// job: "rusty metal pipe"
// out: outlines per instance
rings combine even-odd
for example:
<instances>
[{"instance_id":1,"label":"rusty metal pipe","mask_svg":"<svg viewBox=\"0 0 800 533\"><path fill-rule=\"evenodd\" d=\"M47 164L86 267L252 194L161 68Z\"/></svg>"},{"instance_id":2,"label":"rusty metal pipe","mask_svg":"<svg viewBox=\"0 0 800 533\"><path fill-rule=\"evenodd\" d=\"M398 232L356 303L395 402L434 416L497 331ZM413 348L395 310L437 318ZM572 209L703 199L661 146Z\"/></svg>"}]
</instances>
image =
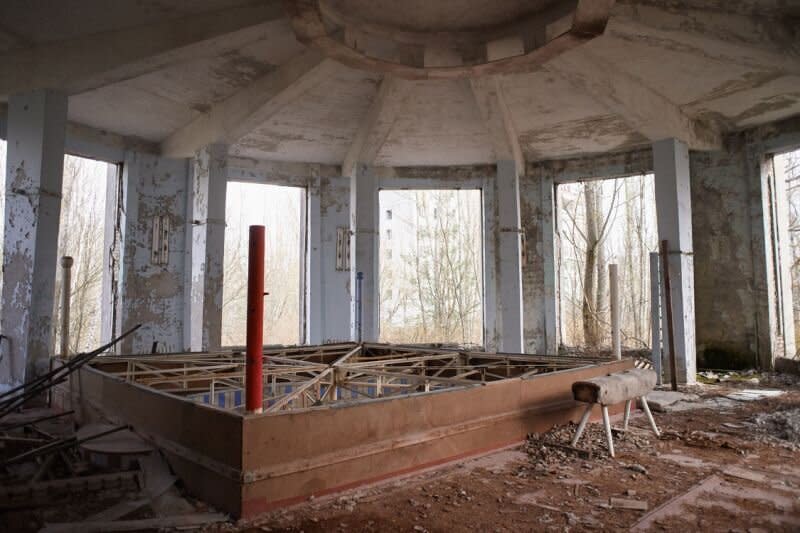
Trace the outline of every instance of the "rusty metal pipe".
<instances>
[{"instance_id":1,"label":"rusty metal pipe","mask_svg":"<svg viewBox=\"0 0 800 533\"><path fill-rule=\"evenodd\" d=\"M265 227L261 225L252 225L249 229L248 282L246 344L246 412L251 413L261 413L263 408L263 339L265 243Z\"/></svg>"}]
</instances>

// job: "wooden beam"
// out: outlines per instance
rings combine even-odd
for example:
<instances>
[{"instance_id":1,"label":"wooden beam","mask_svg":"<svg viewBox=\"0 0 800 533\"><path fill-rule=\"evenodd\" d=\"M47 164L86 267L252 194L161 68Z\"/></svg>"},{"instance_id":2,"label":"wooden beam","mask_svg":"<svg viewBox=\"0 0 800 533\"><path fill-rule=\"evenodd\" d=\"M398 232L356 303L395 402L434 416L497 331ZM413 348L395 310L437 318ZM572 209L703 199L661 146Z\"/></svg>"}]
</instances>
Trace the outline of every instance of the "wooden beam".
<instances>
[{"instance_id":1,"label":"wooden beam","mask_svg":"<svg viewBox=\"0 0 800 533\"><path fill-rule=\"evenodd\" d=\"M714 125L688 116L677 105L637 78L620 69L614 64L602 57L589 51L584 47L562 55L547 64L546 69L566 80L575 88L590 96L609 112L619 116L633 129L652 141L668 138L677 138L687 143L693 150L718 150L722 145L721 135Z\"/></svg>"},{"instance_id":2,"label":"wooden beam","mask_svg":"<svg viewBox=\"0 0 800 533\"><path fill-rule=\"evenodd\" d=\"M344 176L351 176L357 164L373 165L378 153L385 142L395 122L409 91L408 83L387 75L381 81L376 95L367 114L362 121L344 159L342 166L342 172Z\"/></svg>"},{"instance_id":3,"label":"wooden beam","mask_svg":"<svg viewBox=\"0 0 800 533\"><path fill-rule=\"evenodd\" d=\"M471 89L478 107L485 122L492 142L496 160L514 160L519 173L524 172L525 168L524 158L515 126L504 96L500 77L496 76L476 78L470 80Z\"/></svg>"},{"instance_id":4,"label":"wooden beam","mask_svg":"<svg viewBox=\"0 0 800 533\"><path fill-rule=\"evenodd\" d=\"M281 4L278 0L269 0L260 3L195 15L179 19L77 37L73 39L13 50L0 55L0 95L8 95L27 90L41 88L60 89L75 94L139 76L173 64L240 48L244 45L262 38L269 32L267 23L285 17Z\"/></svg>"},{"instance_id":5,"label":"wooden beam","mask_svg":"<svg viewBox=\"0 0 800 533\"><path fill-rule=\"evenodd\" d=\"M282 65L276 70L262 77L229 98L215 105L211 109L171 135L162 144L162 155L169 157L191 157L200 147L219 142L233 145L244 136L254 130L291 102L329 78L339 67L334 61L326 60L322 54L314 50L308 50Z\"/></svg>"},{"instance_id":6,"label":"wooden beam","mask_svg":"<svg viewBox=\"0 0 800 533\"><path fill-rule=\"evenodd\" d=\"M669 10L654 6L620 5L607 27L607 34L638 46L645 45L692 54L726 63L751 67L760 71L774 71L785 74L795 75L800 74L800 44L790 25L790 21L697 10Z\"/></svg>"}]
</instances>

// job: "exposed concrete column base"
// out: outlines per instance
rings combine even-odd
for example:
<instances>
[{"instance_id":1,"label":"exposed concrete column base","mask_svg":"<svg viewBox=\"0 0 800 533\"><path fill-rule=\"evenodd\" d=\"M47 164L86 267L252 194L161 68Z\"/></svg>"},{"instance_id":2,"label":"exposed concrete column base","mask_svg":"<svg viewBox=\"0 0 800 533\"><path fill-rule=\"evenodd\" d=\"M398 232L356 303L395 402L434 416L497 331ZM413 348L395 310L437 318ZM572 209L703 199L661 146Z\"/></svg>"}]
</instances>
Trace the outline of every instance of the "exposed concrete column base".
<instances>
[{"instance_id":1,"label":"exposed concrete column base","mask_svg":"<svg viewBox=\"0 0 800 533\"><path fill-rule=\"evenodd\" d=\"M0 329L5 337L0 344L0 385L16 385L48 370L50 355L53 351L54 297L60 212L67 113L67 95L51 91L38 90L10 97L8 109L8 139L6 175L2 305L2 319Z\"/></svg>"},{"instance_id":2,"label":"exposed concrete column base","mask_svg":"<svg viewBox=\"0 0 800 533\"><path fill-rule=\"evenodd\" d=\"M653 143L653 157L659 240L668 240L669 268L677 377L679 383L693 384L696 380L696 349L694 299L694 277L689 158L688 145L676 139L667 139ZM662 351L664 358L665 379L669 374L668 339L665 328L664 345L667 349Z\"/></svg>"}]
</instances>

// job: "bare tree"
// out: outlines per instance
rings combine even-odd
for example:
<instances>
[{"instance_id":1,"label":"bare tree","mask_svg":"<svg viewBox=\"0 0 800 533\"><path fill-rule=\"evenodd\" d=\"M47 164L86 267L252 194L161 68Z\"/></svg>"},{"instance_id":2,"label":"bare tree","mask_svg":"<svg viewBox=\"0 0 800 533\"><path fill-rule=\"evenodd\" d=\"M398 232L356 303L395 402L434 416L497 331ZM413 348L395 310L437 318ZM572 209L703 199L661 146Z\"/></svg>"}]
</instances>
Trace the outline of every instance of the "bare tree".
<instances>
[{"instance_id":1,"label":"bare tree","mask_svg":"<svg viewBox=\"0 0 800 533\"><path fill-rule=\"evenodd\" d=\"M479 195L471 191L435 190L431 191L393 191L394 199L406 204L410 214L407 221L400 212L396 216L393 225L402 228L398 236L408 242L394 246L389 233L383 228L381 235L381 284L383 292L381 304L381 339L392 342L452 342L462 344L480 344L482 337L482 284L481 221ZM398 248L407 250L402 254L388 256Z\"/></svg>"},{"instance_id":2,"label":"bare tree","mask_svg":"<svg viewBox=\"0 0 800 533\"><path fill-rule=\"evenodd\" d=\"M223 345L244 345L246 338L246 314L249 228L250 224L262 224L266 226L265 290L269 294L265 297L264 322L264 344L297 344L300 340L300 287L302 244L300 213L302 201L302 189L259 184L230 183L228 187L226 213L222 316Z\"/></svg>"},{"instance_id":3,"label":"bare tree","mask_svg":"<svg viewBox=\"0 0 800 533\"><path fill-rule=\"evenodd\" d=\"M791 275L793 309L794 313L796 342L800 347L800 149L775 156L774 164L777 176L783 176L786 183L789 234L791 246L791 265L790 269Z\"/></svg>"},{"instance_id":4,"label":"bare tree","mask_svg":"<svg viewBox=\"0 0 800 533\"><path fill-rule=\"evenodd\" d=\"M64 161L64 165L58 247L58 259L54 305L53 338L56 346L60 345L60 296L63 286L60 258L67 255L73 257L70 319L69 348L72 353L83 351L100 343L100 300L102 287L103 249L105 210L105 195L108 164L67 155Z\"/></svg>"},{"instance_id":5,"label":"bare tree","mask_svg":"<svg viewBox=\"0 0 800 533\"><path fill-rule=\"evenodd\" d=\"M560 299L562 337L567 345L594 348L607 344L610 340L607 284L608 262L617 262L621 268L621 305L623 342L638 347L646 346L649 337L648 272L647 254L656 247L654 201L651 176L642 176L621 179L597 180L559 186L558 205Z\"/></svg>"}]
</instances>

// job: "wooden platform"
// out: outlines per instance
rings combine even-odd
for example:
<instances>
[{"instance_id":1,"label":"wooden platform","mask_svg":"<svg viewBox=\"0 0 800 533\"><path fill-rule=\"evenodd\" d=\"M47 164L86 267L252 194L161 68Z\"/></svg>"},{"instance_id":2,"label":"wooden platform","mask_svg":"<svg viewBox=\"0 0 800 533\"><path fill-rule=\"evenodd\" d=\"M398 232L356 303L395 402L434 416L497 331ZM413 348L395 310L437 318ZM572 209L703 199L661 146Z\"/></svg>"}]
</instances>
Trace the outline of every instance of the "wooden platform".
<instances>
[{"instance_id":1,"label":"wooden platform","mask_svg":"<svg viewBox=\"0 0 800 533\"><path fill-rule=\"evenodd\" d=\"M469 351L368 344L346 344L265 350L265 414L245 415L235 401L214 403L214 395L236 393L243 377L241 353L191 354L100 358L92 367L83 369L70 385L73 402L85 418L103 416L126 423L164 450L172 466L191 492L233 515L248 517L316 495L322 495L488 451L522 441L526 435L580 417L581 408L572 398L572 382L633 367L633 360L616 361L517 354L492 354Z\"/></svg>"}]
</instances>

